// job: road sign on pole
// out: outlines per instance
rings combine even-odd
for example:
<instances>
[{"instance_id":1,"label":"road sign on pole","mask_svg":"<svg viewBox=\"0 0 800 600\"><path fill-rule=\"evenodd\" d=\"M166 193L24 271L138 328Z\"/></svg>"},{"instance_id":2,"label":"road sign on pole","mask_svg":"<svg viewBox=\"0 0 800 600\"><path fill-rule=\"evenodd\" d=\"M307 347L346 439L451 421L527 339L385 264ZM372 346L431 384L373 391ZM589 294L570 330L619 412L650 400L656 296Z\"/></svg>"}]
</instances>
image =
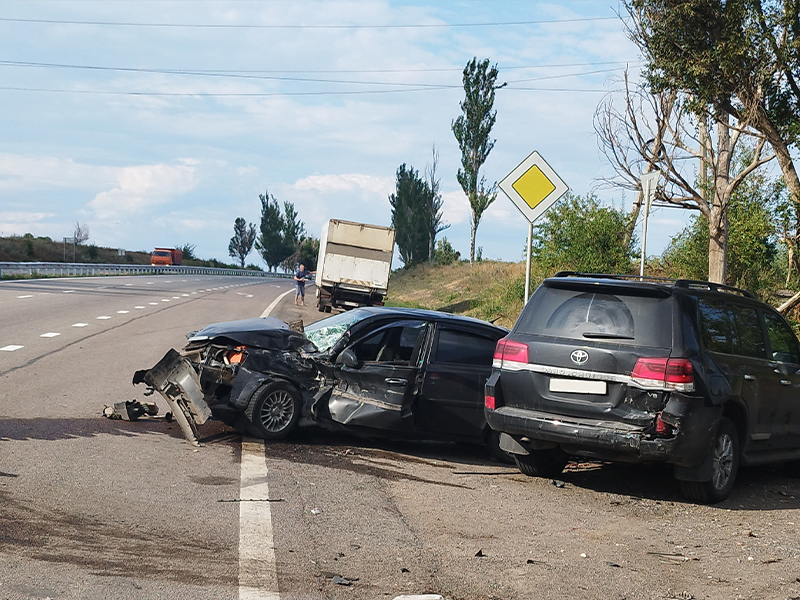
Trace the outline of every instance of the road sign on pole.
<instances>
[{"instance_id":1,"label":"road sign on pole","mask_svg":"<svg viewBox=\"0 0 800 600\"><path fill-rule=\"evenodd\" d=\"M498 184L500 188L520 211L529 223L527 247L525 298L526 304L530 294L531 247L533 224L545 211L568 191L568 187L541 156L538 152L534 151Z\"/></svg>"},{"instance_id":2,"label":"road sign on pole","mask_svg":"<svg viewBox=\"0 0 800 600\"><path fill-rule=\"evenodd\" d=\"M644 271L645 256L647 229L648 218L651 204L655 194L660 176L660 171L653 171L640 176L643 197L644 211L643 222L642 247L640 265L640 277L643 277Z\"/></svg>"}]
</instances>

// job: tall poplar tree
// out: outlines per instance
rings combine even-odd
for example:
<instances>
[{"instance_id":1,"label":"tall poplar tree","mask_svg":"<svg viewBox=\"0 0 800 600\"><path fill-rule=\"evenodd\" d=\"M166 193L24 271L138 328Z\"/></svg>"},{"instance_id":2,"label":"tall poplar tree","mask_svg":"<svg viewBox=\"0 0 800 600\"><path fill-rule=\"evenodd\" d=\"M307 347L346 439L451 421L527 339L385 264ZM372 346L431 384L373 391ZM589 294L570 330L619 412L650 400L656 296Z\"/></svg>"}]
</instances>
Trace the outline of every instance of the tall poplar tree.
<instances>
[{"instance_id":1,"label":"tall poplar tree","mask_svg":"<svg viewBox=\"0 0 800 600\"><path fill-rule=\"evenodd\" d=\"M470 263L474 263L476 232L483 214L496 198L496 183L487 187L485 178L479 173L495 143L490 134L496 119L496 112L493 108L498 72L496 65L491 66L488 58L478 62L477 58L473 58L465 67L463 73L463 84L465 92L465 100L459 104L463 114L452 122L451 127L462 153L461 166L457 174L457 179L469 201L471 209L471 230Z\"/></svg>"}]
</instances>

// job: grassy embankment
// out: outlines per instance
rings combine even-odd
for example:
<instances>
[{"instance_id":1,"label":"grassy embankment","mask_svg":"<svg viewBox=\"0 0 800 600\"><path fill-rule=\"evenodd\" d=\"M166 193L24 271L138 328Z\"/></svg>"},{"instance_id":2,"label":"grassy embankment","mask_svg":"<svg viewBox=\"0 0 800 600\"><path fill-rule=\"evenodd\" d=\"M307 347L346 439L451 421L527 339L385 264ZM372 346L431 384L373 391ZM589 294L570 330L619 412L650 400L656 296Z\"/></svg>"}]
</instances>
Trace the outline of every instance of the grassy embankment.
<instances>
[{"instance_id":1,"label":"grassy embankment","mask_svg":"<svg viewBox=\"0 0 800 600\"><path fill-rule=\"evenodd\" d=\"M445 266L420 265L402 269L391 275L387 305L430 309L467 315L495 322L506 327L511 327L522 309L524 292L525 264L494 261L484 261L471 265L467 261ZM532 290L542 278L532 275Z\"/></svg>"}]
</instances>

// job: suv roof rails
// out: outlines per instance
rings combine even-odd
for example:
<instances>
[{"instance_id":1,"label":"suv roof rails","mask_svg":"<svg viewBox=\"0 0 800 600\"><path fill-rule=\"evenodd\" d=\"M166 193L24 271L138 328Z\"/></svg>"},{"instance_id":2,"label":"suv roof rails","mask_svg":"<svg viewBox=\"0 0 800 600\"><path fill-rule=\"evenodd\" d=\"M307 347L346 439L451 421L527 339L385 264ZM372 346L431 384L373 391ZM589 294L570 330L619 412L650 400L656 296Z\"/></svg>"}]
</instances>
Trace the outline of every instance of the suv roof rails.
<instances>
[{"instance_id":1,"label":"suv roof rails","mask_svg":"<svg viewBox=\"0 0 800 600\"><path fill-rule=\"evenodd\" d=\"M555 274L554 277L577 277L607 279L614 279L632 281L645 281L670 284L675 287L694 290L720 292L739 295L753 299L757 299L755 295L746 290L732 286L704 281L684 279L676 279L660 277L619 274L588 273L568 271L562 271Z\"/></svg>"}]
</instances>

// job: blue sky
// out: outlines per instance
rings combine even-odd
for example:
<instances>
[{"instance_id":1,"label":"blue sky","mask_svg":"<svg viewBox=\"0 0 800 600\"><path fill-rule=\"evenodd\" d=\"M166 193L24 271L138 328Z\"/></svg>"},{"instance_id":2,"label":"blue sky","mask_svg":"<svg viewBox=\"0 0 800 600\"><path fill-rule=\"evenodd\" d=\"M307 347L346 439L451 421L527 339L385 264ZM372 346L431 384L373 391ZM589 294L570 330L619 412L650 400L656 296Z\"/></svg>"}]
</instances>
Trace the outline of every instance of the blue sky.
<instances>
[{"instance_id":1,"label":"blue sky","mask_svg":"<svg viewBox=\"0 0 800 600\"><path fill-rule=\"evenodd\" d=\"M423 171L436 144L448 239L466 256L469 249L469 207L455 178L461 156L449 124L460 112L462 68L474 56L495 62L507 87L497 92L496 144L484 168L488 181L499 181L533 150L540 152L576 194L588 193L612 170L598 149L592 122L597 103L616 90L625 67L637 74L641 57L625 36L617 2L606 0L533 1L447 0L437 2L262 0L201 1L191 0L3 0L0 23L0 233L45 235L57 239L70 235L76 220L89 225L91 242L138 251L191 242L200 257L225 259L235 217L259 222L259 194L268 190L280 201L293 201L309 233L318 236L326 219L337 218L388 225L395 172L403 162ZM521 260L528 226L515 208L501 193L480 222L477 241L485 257ZM648 254L659 252L687 220L683 211L660 209L649 223ZM598 189L599 197L618 206L631 201L618 190Z\"/></svg>"}]
</instances>

